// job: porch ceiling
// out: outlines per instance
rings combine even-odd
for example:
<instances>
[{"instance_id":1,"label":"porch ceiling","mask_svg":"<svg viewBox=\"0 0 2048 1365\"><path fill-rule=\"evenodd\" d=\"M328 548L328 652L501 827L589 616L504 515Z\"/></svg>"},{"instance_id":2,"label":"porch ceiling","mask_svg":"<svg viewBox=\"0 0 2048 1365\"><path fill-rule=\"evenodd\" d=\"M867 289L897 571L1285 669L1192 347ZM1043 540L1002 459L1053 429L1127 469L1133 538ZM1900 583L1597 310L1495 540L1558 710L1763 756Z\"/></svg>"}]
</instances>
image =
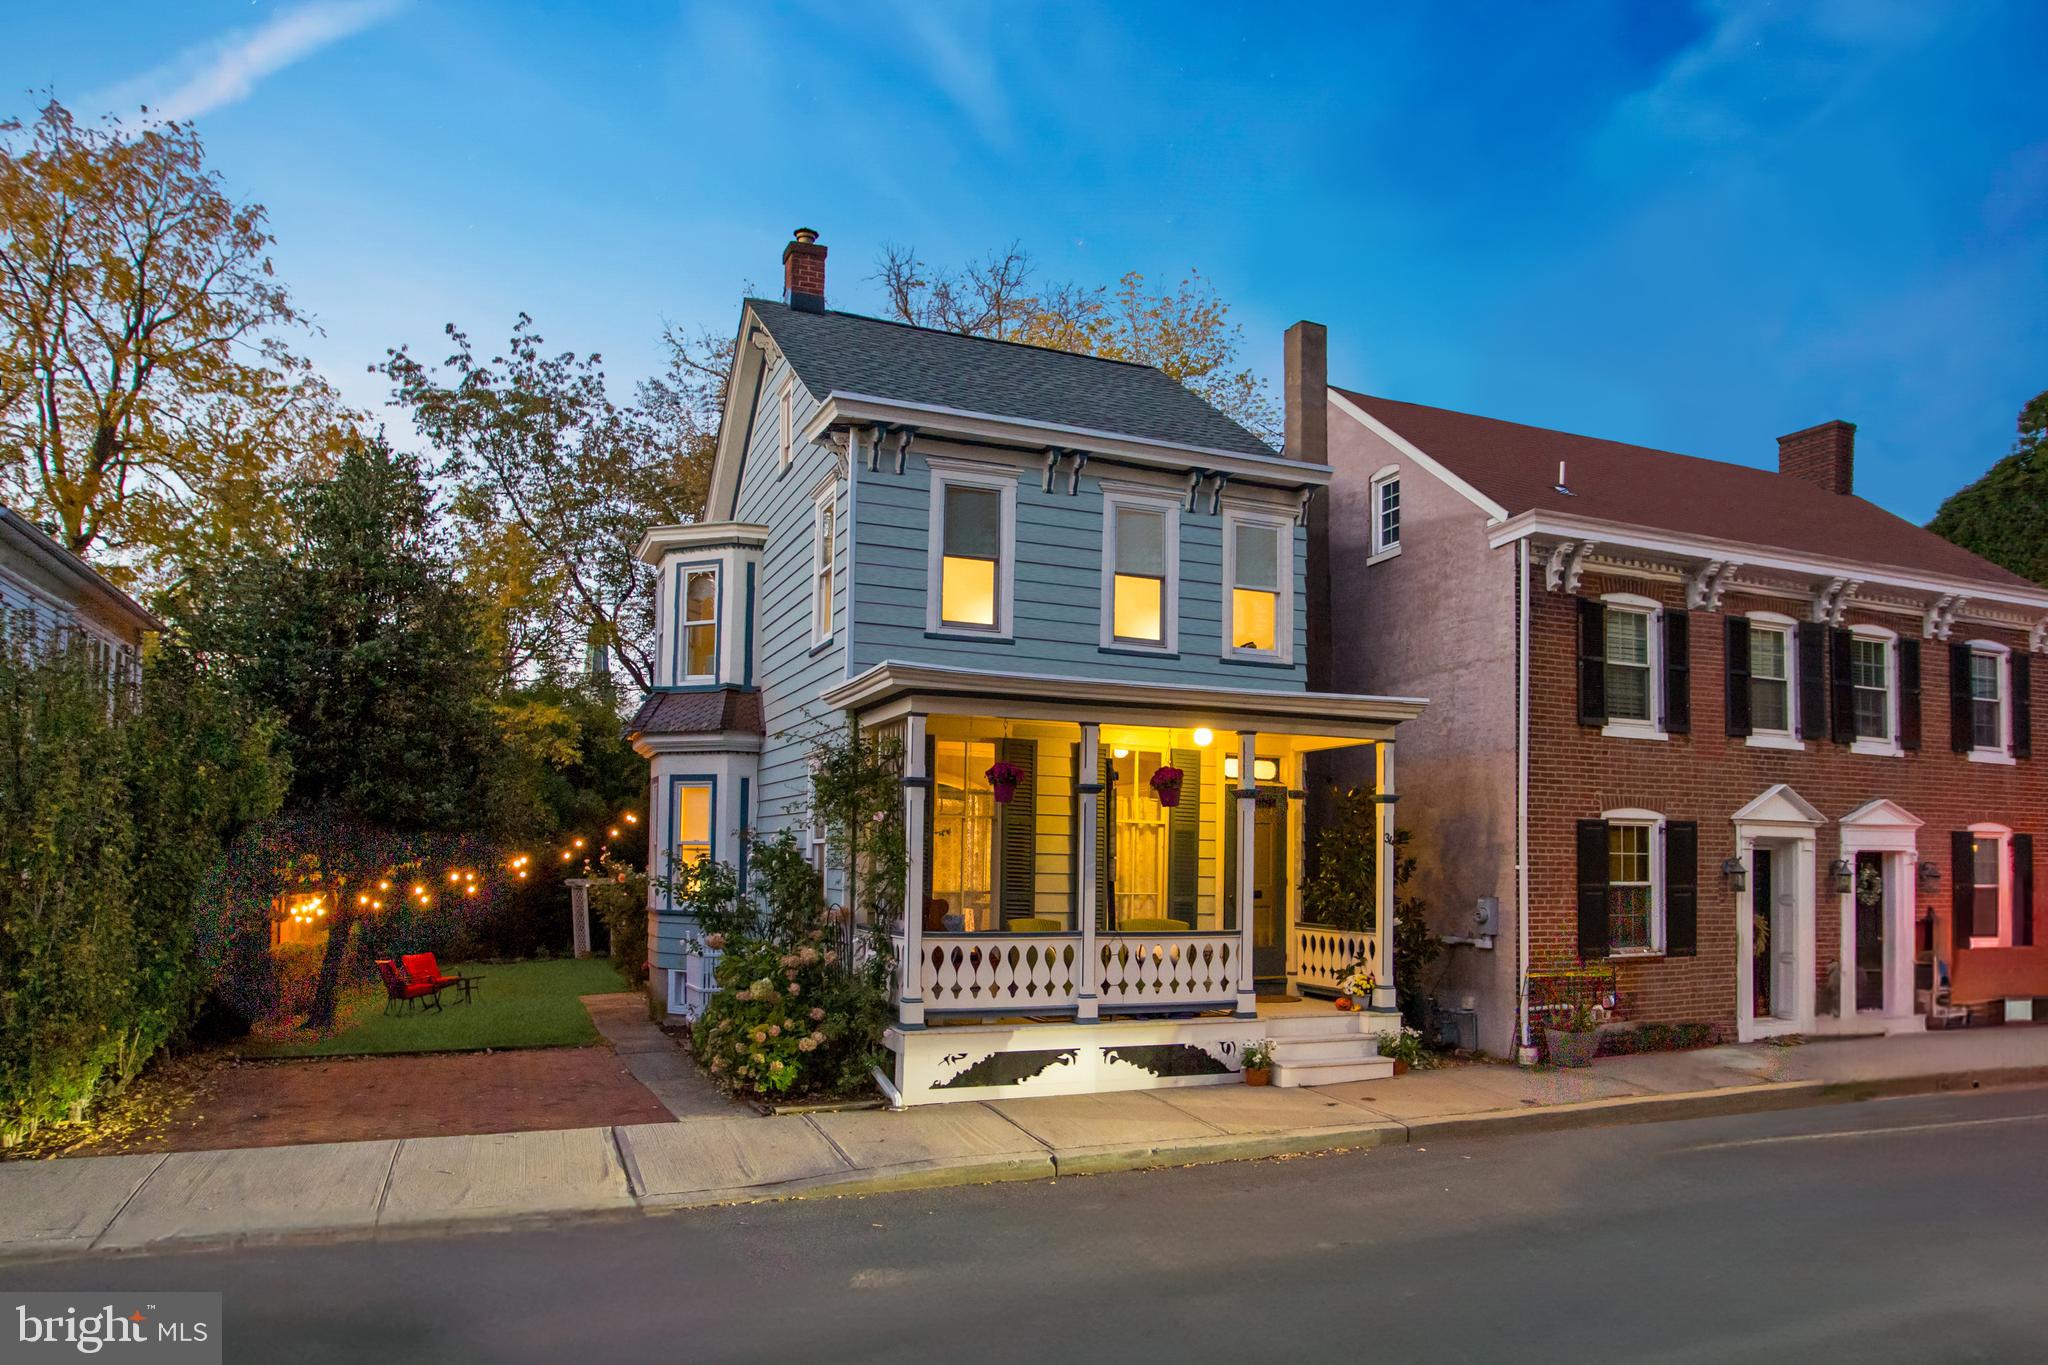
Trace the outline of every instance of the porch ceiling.
<instances>
[{"instance_id":1,"label":"porch ceiling","mask_svg":"<svg viewBox=\"0 0 2048 1365\"><path fill-rule=\"evenodd\" d=\"M1285 692L1055 676L1030 676L956 667L882 663L824 693L825 704L857 714L867 724L885 723L909 714L977 716L1076 723L1085 721L1171 728L1210 727L1214 729L1321 737L1337 740L1392 740L1397 724L1418 717L1426 703L1422 699L1313 692Z\"/></svg>"}]
</instances>

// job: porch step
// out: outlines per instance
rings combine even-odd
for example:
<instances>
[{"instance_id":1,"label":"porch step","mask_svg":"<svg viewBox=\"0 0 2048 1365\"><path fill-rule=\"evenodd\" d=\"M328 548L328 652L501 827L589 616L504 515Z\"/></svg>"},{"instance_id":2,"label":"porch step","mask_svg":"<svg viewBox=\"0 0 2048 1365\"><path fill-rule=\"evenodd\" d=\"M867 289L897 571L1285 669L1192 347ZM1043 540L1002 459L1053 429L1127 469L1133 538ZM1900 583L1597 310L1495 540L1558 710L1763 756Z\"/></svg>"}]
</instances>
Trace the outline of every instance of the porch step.
<instances>
[{"instance_id":1,"label":"porch step","mask_svg":"<svg viewBox=\"0 0 2048 1365\"><path fill-rule=\"evenodd\" d=\"M1291 1035L1270 1038L1275 1065L1282 1065L1335 1060L1353 1060L1377 1056L1376 1041L1357 1033L1340 1033L1315 1036Z\"/></svg>"},{"instance_id":2,"label":"porch step","mask_svg":"<svg viewBox=\"0 0 2048 1365\"><path fill-rule=\"evenodd\" d=\"M1267 1037L1276 1043L1293 1038L1321 1038L1337 1036L1364 1037L1369 1031L1366 1015L1331 1009L1325 1012L1279 1015L1264 1020Z\"/></svg>"},{"instance_id":3,"label":"porch step","mask_svg":"<svg viewBox=\"0 0 2048 1365\"><path fill-rule=\"evenodd\" d=\"M1322 1086L1354 1081L1383 1079L1393 1074L1393 1062L1388 1058L1374 1056L1349 1060L1330 1060L1289 1063L1276 1060L1271 1083L1277 1087Z\"/></svg>"}]
</instances>

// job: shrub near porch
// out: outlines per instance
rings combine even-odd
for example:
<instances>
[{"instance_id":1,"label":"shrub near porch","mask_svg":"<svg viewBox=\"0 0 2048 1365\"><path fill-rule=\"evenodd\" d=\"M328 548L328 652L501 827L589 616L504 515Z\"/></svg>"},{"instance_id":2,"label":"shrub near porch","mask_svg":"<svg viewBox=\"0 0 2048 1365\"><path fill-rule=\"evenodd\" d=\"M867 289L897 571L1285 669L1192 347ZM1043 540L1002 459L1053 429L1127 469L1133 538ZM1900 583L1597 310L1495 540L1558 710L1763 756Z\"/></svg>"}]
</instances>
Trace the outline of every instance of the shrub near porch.
<instances>
[{"instance_id":1,"label":"shrub near porch","mask_svg":"<svg viewBox=\"0 0 2048 1365\"><path fill-rule=\"evenodd\" d=\"M381 984L354 988L346 993L337 1010L337 1029L318 1038L292 1034L252 1041L241 1050L251 1058L312 1057L591 1045L599 1037L579 996L619 992L630 987L605 959L559 959L549 961L443 964L444 974L483 977L469 1004L460 1003L459 991L443 991L443 1007L439 1012L410 1008L386 1016L386 994Z\"/></svg>"}]
</instances>

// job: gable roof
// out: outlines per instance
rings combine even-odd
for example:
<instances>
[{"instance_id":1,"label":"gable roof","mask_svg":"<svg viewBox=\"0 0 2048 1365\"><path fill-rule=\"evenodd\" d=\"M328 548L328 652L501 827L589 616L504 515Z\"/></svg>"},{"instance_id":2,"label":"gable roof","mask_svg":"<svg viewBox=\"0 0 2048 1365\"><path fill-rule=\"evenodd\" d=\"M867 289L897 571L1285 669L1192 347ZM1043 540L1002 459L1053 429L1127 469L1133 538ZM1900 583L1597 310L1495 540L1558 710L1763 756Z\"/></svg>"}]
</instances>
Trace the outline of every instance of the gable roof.
<instances>
[{"instance_id":1,"label":"gable roof","mask_svg":"<svg viewBox=\"0 0 2048 1365\"><path fill-rule=\"evenodd\" d=\"M1082 355L1032 345L978 338L844 312L808 312L771 299L746 300L813 397L821 401L834 392L1076 428L1251 456L1274 457L1277 452L1155 366Z\"/></svg>"},{"instance_id":2,"label":"gable roof","mask_svg":"<svg viewBox=\"0 0 2048 1365\"><path fill-rule=\"evenodd\" d=\"M161 632L166 628L160 620L77 555L72 553L34 523L9 508L0 505L0 545L9 546L85 594L93 597L142 632Z\"/></svg>"},{"instance_id":3,"label":"gable roof","mask_svg":"<svg viewBox=\"0 0 2048 1365\"><path fill-rule=\"evenodd\" d=\"M1834 494L1798 478L1767 470L1335 389L1336 393L1513 516L1531 512L1556 514L1963 579L2039 593L2039 586L1860 497ZM1559 462L1565 463L1568 494L1556 490Z\"/></svg>"}]
</instances>

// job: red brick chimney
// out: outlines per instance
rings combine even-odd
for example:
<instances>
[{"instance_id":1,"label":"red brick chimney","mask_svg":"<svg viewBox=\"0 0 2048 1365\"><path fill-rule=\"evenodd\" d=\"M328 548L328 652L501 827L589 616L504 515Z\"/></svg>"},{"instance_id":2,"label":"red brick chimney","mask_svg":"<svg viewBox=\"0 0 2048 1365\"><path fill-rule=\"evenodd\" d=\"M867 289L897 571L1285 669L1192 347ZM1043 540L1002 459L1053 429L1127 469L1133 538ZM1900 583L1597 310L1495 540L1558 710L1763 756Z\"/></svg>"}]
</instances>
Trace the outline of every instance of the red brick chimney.
<instances>
[{"instance_id":1,"label":"red brick chimney","mask_svg":"<svg viewBox=\"0 0 2048 1365\"><path fill-rule=\"evenodd\" d=\"M1808 482L1840 496L1853 493L1853 453L1855 425L1838 420L1833 420L1779 438L1779 472Z\"/></svg>"},{"instance_id":2,"label":"red brick chimney","mask_svg":"<svg viewBox=\"0 0 2048 1365\"><path fill-rule=\"evenodd\" d=\"M827 248L817 243L818 233L813 229L801 227L794 231L792 241L785 247L782 258L785 275L784 299L791 307L806 311L823 312L825 304L825 266Z\"/></svg>"},{"instance_id":3,"label":"red brick chimney","mask_svg":"<svg viewBox=\"0 0 2048 1365\"><path fill-rule=\"evenodd\" d=\"M1327 331L1323 324L1303 320L1287 329L1284 340L1284 375L1285 455L1292 459L1317 464L1328 463Z\"/></svg>"}]
</instances>

